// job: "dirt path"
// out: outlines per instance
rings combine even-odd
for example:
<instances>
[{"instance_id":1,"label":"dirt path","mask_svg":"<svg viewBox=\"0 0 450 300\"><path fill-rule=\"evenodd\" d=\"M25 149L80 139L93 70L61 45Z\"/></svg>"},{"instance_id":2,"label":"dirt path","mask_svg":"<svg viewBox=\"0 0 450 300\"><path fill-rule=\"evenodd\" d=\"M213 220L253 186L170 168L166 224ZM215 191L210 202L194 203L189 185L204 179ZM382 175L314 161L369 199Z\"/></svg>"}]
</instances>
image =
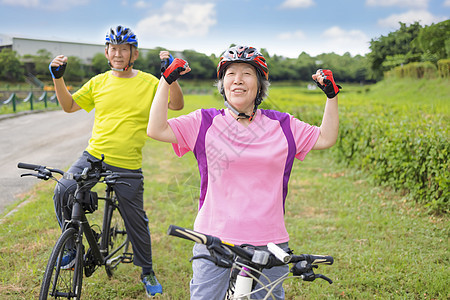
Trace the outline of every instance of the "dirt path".
<instances>
[{"instance_id":1,"label":"dirt path","mask_svg":"<svg viewBox=\"0 0 450 300\"><path fill-rule=\"evenodd\" d=\"M38 182L34 177L21 178L20 174L24 171L17 168L17 162L35 163L62 169L66 169L81 153L86 146L90 137L95 112L88 113L81 111L69 114L59 110L53 111L21 115L12 118L0 119L0 163L1 167L0 176L0 214L4 212L5 207L18 199L20 194L27 191Z\"/></svg>"}]
</instances>

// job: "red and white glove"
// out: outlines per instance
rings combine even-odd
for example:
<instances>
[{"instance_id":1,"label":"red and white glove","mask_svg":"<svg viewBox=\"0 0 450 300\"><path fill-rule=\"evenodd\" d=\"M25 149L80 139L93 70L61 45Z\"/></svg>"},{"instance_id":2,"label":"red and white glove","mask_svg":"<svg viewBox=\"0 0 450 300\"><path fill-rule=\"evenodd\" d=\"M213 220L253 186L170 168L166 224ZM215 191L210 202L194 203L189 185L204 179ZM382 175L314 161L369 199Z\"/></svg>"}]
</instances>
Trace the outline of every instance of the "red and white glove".
<instances>
[{"instance_id":1,"label":"red and white glove","mask_svg":"<svg viewBox=\"0 0 450 300\"><path fill-rule=\"evenodd\" d=\"M169 85L171 84L178 79L181 75L180 73L184 71L188 68L188 63L185 61L181 59L177 58L175 58L172 63L168 66L162 74L166 81Z\"/></svg>"},{"instance_id":2,"label":"red and white glove","mask_svg":"<svg viewBox=\"0 0 450 300\"><path fill-rule=\"evenodd\" d=\"M316 83L318 87L322 89L329 99L333 98L338 94L340 89L342 89L342 87L336 84L334 80L333 75L331 70L323 69L325 70L319 69L318 71L323 77L323 81L324 85L320 84L318 80L315 80Z\"/></svg>"}]
</instances>

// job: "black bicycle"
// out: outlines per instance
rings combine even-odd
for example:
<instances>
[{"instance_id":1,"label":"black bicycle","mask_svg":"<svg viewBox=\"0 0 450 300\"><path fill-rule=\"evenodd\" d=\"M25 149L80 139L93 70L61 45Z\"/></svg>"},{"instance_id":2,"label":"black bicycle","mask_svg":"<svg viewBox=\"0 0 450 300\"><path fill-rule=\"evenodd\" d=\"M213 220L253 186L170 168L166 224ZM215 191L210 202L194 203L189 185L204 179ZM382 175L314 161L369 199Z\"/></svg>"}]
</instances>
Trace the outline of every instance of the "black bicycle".
<instances>
[{"instance_id":1,"label":"black bicycle","mask_svg":"<svg viewBox=\"0 0 450 300\"><path fill-rule=\"evenodd\" d=\"M242 245L235 245L221 240L217 237L201 233L174 225L170 225L168 231L168 235L186 239L198 243L206 245L211 255L201 255L195 256L190 260L197 259L206 259L220 267L232 269L229 282L229 285L225 299L230 299L249 300L253 294L261 290L266 290L266 295L264 299L275 299L272 292L276 286L282 284L287 278L300 278L305 281L313 281L316 279L323 279L331 284L332 280L321 274L315 274L314 270L320 264L332 265L334 261L333 257L329 256L305 254L298 255L294 255L292 251L286 252L275 244L271 243L267 244L267 250L263 250L248 244ZM275 266L279 266L291 263L291 270L273 282L262 273L263 269L269 269ZM261 281L259 277L265 277L266 283ZM257 290L257 282L261 287Z\"/></svg>"},{"instance_id":2,"label":"black bicycle","mask_svg":"<svg viewBox=\"0 0 450 300\"><path fill-rule=\"evenodd\" d=\"M69 196L69 203L72 207L72 218L64 224L62 233L55 245L49 258L42 282L39 299L55 298L80 299L82 288L83 274L87 277L91 276L97 268L104 265L107 275L111 277L114 271L120 263L131 263L133 259L133 253L129 252L130 244L120 210L118 200L114 192L114 186L118 184L129 184L120 180L121 178L142 179L142 174L136 173L122 173L106 170L102 163L104 159L103 154L101 159L89 160L91 165L78 174L65 173L61 170L39 165L24 163L19 163L18 168L33 170L33 173L22 174L21 176L34 176L42 180L52 179L58 181L54 174L59 174L68 179L74 179L77 184L75 192ZM97 225L90 225L85 215L92 213L98 209L98 199L105 200L102 229ZM62 266L63 257L67 254L68 248L76 252L74 265L69 268ZM106 184L105 197L100 197L91 189L98 183Z\"/></svg>"}]
</instances>

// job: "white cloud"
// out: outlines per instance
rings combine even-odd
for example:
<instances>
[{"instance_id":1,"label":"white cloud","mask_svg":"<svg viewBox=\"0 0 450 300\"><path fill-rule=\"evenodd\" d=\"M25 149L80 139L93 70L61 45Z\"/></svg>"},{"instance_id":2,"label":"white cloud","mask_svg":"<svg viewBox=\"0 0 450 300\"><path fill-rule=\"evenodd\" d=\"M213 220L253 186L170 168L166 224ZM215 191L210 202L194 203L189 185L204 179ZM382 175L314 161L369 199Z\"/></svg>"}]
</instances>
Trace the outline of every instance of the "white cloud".
<instances>
[{"instance_id":1,"label":"white cloud","mask_svg":"<svg viewBox=\"0 0 450 300\"><path fill-rule=\"evenodd\" d=\"M425 10L411 10L407 12L402 14L394 14L384 19L379 20L378 23L380 26L390 28L399 28L399 21L408 25L418 21L422 25L429 25L433 23L437 23L443 21L447 19L446 17L440 17L432 15L431 13Z\"/></svg>"},{"instance_id":2,"label":"white cloud","mask_svg":"<svg viewBox=\"0 0 450 300\"><path fill-rule=\"evenodd\" d=\"M429 0L412 0L414 1L408 0L366 0L366 4L369 6L395 6L413 8L419 8L423 9L428 7L428 4Z\"/></svg>"},{"instance_id":3,"label":"white cloud","mask_svg":"<svg viewBox=\"0 0 450 300\"><path fill-rule=\"evenodd\" d=\"M39 8L45 10L53 10L66 11L73 7L87 4L91 0L0 0L0 4L12 6L18 6L26 8Z\"/></svg>"},{"instance_id":4,"label":"white cloud","mask_svg":"<svg viewBox=\"0 0 450 300\"><path fill-rule=\"evenodd\" d=\"M370 38L363 32L359 30L351 30L347 31L337 26L335 26L326 30L322 35L324 41L326 41L327 48L323 49L323 53L331 52L332 51L339 54L344 54L345 52L349 52L353 55L359 54L363 55L369 51L369 46Z\"/></svg>"},{"instance_id":5,"label":"white cloud","mask_svg":"<svg viewBox=\"0 0 450 300\"><path fill-rule=\"evenodd\" d=\"M135 7L139 9L145 9L151 6L151 4L145 1L141 0L137 1L134 5L134 7Z\"/></svg>"},{"instance_id":6,"label":"white cloud","mask_svg":"<svg viewBox=\"0 0 450 300\"><path fill-rule=\"evenodd\" d=\"M19 6L29 8L36 7L38 6L40 1L38 0L1 0L0 3L6 5L15 6Z\"/></svg>"},{"instance_id":7,"label":"white cloud","mask_svg":"<svg viewBox=\"0 0 450 300\"><path fill-rule=\"evenodd\" d=\"M180 1L170 0L165 4L160 12L154 12L146 18L138 22L136 29L140 36L155 37L169 37L173 38L188 37L199 37L206 36L210 27L216 24L216 19L215 4L196 1L187 1L180 4Z\"/></svg>"},{"instance_id":8,"label":"white cloud","mask_svg":"<svg viewBox=\"0 0 450 300\"><path fill-rule=\"evenodd\" d=\"M445 0L443 6L446 7L450 7L450 0Z\"/></svg>"},{"instance_id":9,"label":"white cloud","mask_svg":"<svg viewBox=\"0 0 450 300\"><path fill-rule=\"evenodd\" d=\"M277 38L281 40L288 40L299 39L303 39L305 38L305 34L300 30L293 32L284 32L278 35Z\"/></svg>"},{"instance_id":10,"label":"white cloud","mask_svg":"<svg viewBox=\"0 0 450 300\"><path fill-rule=\"evenodd\" d=\"M285 0L281 5L280 7L289 9L290 8L306 8L314 5L315 4L313 0Z\"/></svg>"}]
</instances>

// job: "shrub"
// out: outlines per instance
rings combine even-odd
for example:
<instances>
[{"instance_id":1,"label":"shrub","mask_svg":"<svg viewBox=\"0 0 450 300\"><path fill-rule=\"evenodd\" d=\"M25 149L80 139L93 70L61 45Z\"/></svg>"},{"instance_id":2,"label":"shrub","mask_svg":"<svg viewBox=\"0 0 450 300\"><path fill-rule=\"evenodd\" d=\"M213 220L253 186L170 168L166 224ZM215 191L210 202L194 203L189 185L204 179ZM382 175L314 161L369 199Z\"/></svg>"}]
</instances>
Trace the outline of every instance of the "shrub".
<instances>
[{"instance_id":1,"label":"shrub","mask_svg":"<svg viewBox=\"0 0 450 300\"><path fill-rule=\"evenodd\" d=\"M367 175L379 184L388 186L405 194L406 198L422 204L427 207L434 213L448 213L450 209L449 199L450 195L450 156L449 120L447 99L449 91L448 83L445 79L429 80L414 80L409 78L400 80L386 80L368 89L364 87L346 86L339 95L340 128L337 144L330 149L339 161L356 168L365 170ZM320 125L324 107L324 97L321 91L308 92L301 89L288 88L280 89L273 87L270 92L271 100L272 108L280 110L276 105L280 105L299 119L311 124ZM423 73L427 72L425 66Z\"/></svg>"},{"instance_id":2,"label":"shrub","mask_svg":"<svg viewBox=\"0 0 450 300\"><path fill-rule=\"evenodd\" d=\"M394 77L399 78L407 78L420 79L424 78L429 79L433 79L437 77L437 68L433 63L429 62L415 62L396 67L385 73L386 78L390 78Z\"/></svg>"},{"instance_id":3,"label":"shrub","mask_svg":"<svg viewBox=\"0 0 450 300\"><path fill-rule=\"evenodd\" d=\"M448 200L450 196L449 181L450 164L448 158L450 151L450 145L448 135L448 127L432 118L422 118L415 116L401 118L395 113L374 112L357 116L356 114L350 115L341 121L339 139L334 149L338 159L356 167L366 170L376 182L407 193L410 198L429 207L434 212L443 213L450 212Z\"/></svg>"},{"instance_id":4,"label":"shrub","mask_svg":"<svg viewBox=\"0 0 450 300\"><path fill-rule=\"evenodd\" d=\"M450 78L450 59L442 59L437 62L438 68L438 72L440 77L445 78Z\"/></svg>"}]
</instances>

